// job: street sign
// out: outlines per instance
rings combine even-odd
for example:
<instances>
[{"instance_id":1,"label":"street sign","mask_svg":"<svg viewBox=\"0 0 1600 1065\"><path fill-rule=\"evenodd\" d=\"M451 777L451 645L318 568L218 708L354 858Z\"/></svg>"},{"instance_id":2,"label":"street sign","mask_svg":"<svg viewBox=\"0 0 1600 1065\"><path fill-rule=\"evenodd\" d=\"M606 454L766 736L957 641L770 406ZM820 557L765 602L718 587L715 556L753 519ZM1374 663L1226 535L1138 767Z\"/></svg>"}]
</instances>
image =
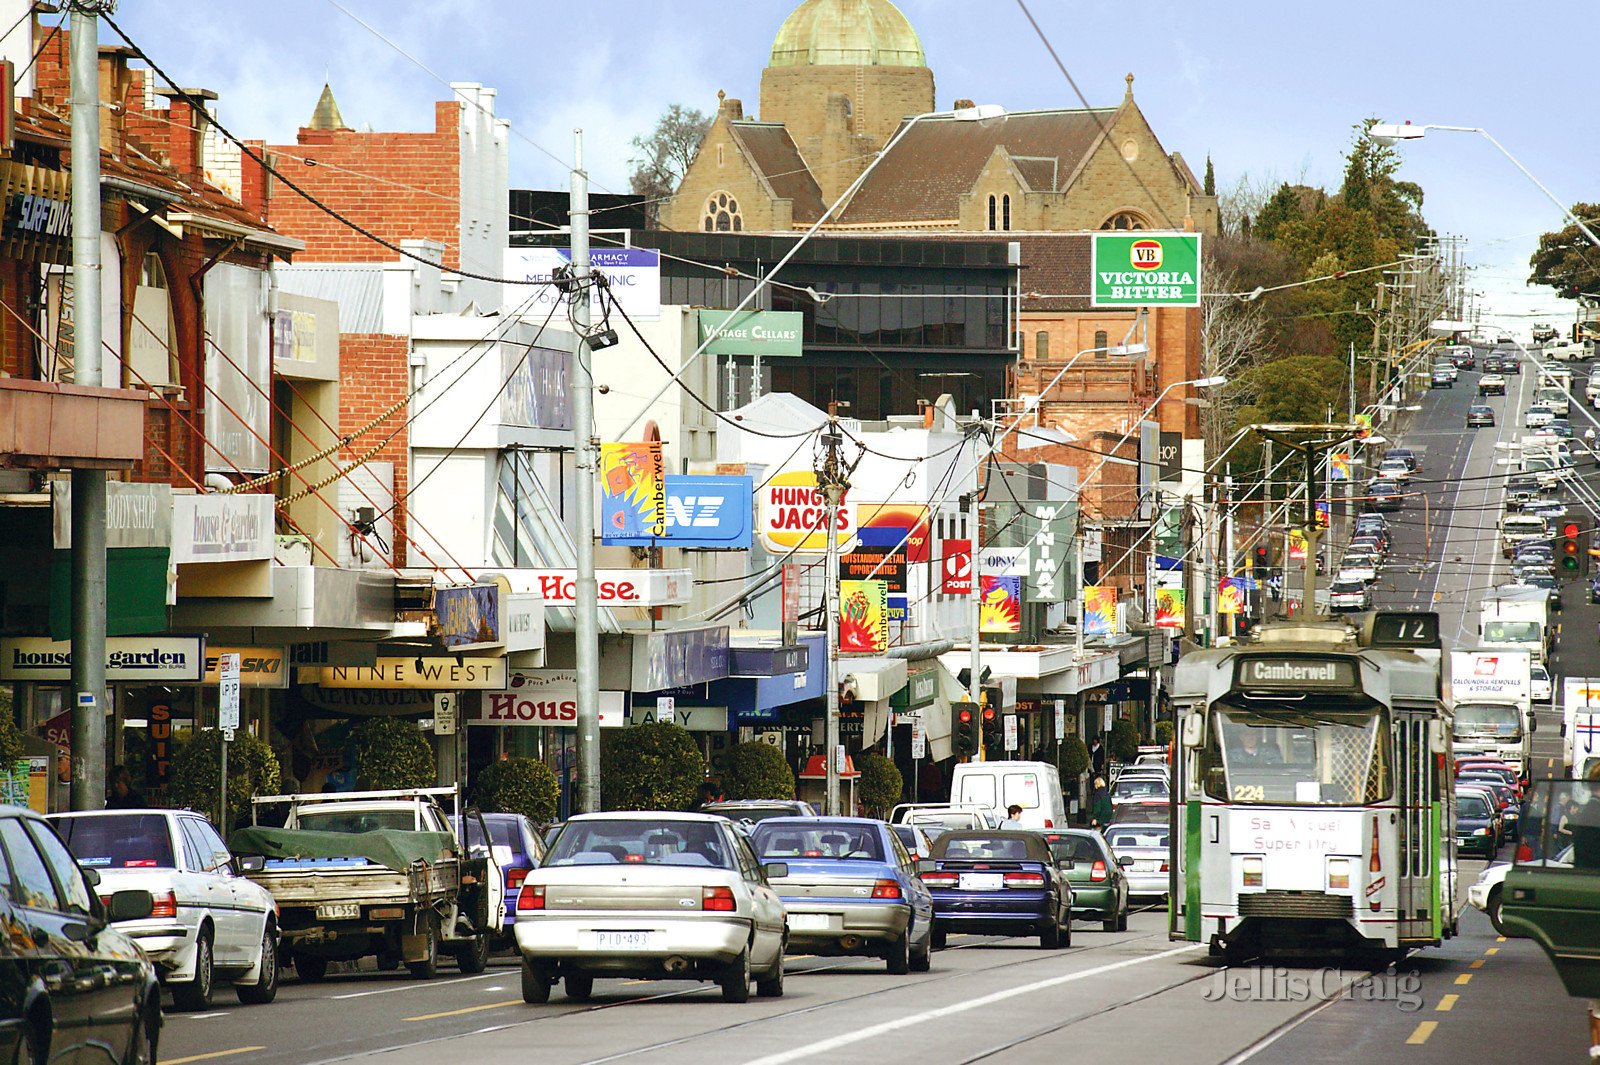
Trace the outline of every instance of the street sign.
<instances>
[{"instance_id":1,"label":"street sign","mask_svg":"<svg viewBox=\"0 0 1600 1065\"><path fill-rule=\"evenodd\" d=\"M675 697L671 696L659 696L656 701L656 707L658 718L662 718L671 719L675 713Z\"/></svg>"},{"instance_id":2,"label":"street sign","mask_svg":"<svg viewBox=\"0 0 1600 1065\"><path fill-rule=\"evenodd\" d=\"M1065 730L1065 700L1057 697L1054 701L1054 735L1058 741L1063 738Z\"/></svg>"},{"instance_id":3,"label":"street sign","mask_svg":"<svg viewBox=\"0 0 1600 1065\"><path fill-rule=\"evenodd\" d=\"M227 734L238 728L240 723L240 704L242 655L237 652L229 652L219 655L219 726Z\"/></svg>"},{"instance_id":4,"label":"street sign","mask_svg":"<svg viewBox=\"0 0 1600 1065\"><path fill-rule=\"evenodd\" d=\"M459 695L454 692L435 693L434 733L438 736L456 735L459 713Z\"/></svg>"},{"instance_id":5,"label":"street sign","mask_svg":"<svg viewBox=\"0 0 1600 1065\"><path fill-rule=\"evenodd\" d=\"M926 740L926 735L923 729L920 714L912 718L911 751L913 760L919 760L927 757Z\"/></svg>"},{"instance_id":6,"label":"street sign","mask_svg":"<svg viewBox=\"0 0 1600 1065\"><path fill-rule=\"evenodd\" d=\"M1003 717L1004 733L1004 750L1009 751L1018 751L1018 717L1014 714L1008 714Z\"/></svg>"},{"instance_id":7,"label":"street sign","mask_svg":"<svg viewBox=\"0 0 1600 1065\"><path fill-rule=\"evenodd\" d=\"M1201 263L1201 236L1195 233L1167 233L1140 231L1129 233L1096 233L1092 238L1091 305L1095 307L1146 307L1155 306L1196 307L1200 305Z\"/></svg>"}]
</instances>

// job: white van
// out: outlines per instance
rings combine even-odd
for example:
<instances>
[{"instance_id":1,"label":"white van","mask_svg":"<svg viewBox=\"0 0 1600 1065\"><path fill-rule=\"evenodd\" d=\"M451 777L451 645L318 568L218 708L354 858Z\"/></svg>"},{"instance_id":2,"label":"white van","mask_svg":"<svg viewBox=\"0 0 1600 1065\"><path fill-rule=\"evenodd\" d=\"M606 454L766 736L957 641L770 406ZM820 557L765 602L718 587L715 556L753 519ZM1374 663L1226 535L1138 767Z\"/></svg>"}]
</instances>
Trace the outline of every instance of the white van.
<instances>
[{"instance_id":1,"label":"white van","mask_svg":"<svg viewBox=\"0 0 1600 1065\"><path fill-rule=\"evenodd\" d=\"M951 791L951 804L984 807L1003 820L1010 805L1018 805L1023 809L1019 819L1024 828L1039 829L1065 827L1067 822L1058 769L1051 763L1018 761L985 761L959 764L955 767Z\"/></svg>"}]
</instances>

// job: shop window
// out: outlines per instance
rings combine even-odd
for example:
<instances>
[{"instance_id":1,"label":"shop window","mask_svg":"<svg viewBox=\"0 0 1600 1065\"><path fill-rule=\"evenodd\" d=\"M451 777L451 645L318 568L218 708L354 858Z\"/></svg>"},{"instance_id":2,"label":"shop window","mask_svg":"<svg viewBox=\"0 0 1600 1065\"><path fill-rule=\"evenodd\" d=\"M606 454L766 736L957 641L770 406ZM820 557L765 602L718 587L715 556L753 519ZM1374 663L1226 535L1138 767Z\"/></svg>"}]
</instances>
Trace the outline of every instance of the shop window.
<instances>
[{"instance_id":1,"label":"shop window","mask_svg":"<svg viewBox=\"0 0 1600 1065\"><path fill-rule=\"evenodd\" d=\"M171 306L166 275L159 256L151 253L146 255L141 268L140 282L135 292L129 329L128 385L141 388L158 388L174 384L176 380L176 363L171 325Z\"/></svg>"}]
</instances>

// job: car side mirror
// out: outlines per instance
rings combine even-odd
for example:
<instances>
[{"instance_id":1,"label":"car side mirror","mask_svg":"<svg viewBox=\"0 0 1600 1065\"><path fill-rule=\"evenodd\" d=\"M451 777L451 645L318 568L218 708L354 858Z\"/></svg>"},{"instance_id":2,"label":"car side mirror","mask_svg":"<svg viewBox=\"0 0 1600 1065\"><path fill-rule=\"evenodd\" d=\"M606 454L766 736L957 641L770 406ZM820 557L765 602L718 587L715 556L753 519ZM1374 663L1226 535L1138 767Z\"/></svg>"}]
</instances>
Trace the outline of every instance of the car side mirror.
<instances>
[{"instance_id":1,"label":"car side mirror","mask_svg":"<svg viewBox=\"0 0 1600 1065\"><path fill-rule=\"evenodd\" d=\"M112 893L107 908L108 919L113 922L145 919L152 915L154 904L153 895L147 890L123 890Z\"/></svg>"},{"instance_id":2,"label":"car side mirror","mask_svg":"<svg viewBox=\"0 0 1600 1065\"><path fill-rule=\"evenodd\" d=\"M242 875L264 870L266 860L264 856L258 855L250 855L235 857L233 861L236 872Z\"/></svg>"},{"instance_id":3,"label":"car side mirror","mask_svg":"<svg viewBox=\"0 0 1600 1065\"><path fill-rule=\"evenodd\" d=\"M1537 719L1535 713L1531 711L1526 714L1527 720L1528 730L1530 734L1537 731Z\"/></svg>"},{"instance_id":4,"label":"car side mirror","mask_svg":"<svg viewBox=\"0 0 1600 1065\"><path fill-rule=\"evenodd\" d=\"M99 886L101 882L101 875L97 868L79 866L86 884L92 889Z\"/></svg>"},{"instance_id":5,"label":"car side mirror","mask_svg":"<svg viewBox=\"0 0 1600 1065\"><path fill-rule=\"evenodd\" d=\"M1129 855L1124 855L1117 858L1117 864L1124 869L1130 868L1134 865L1135 859Z\"/></svg>"},{"instance_id":6,"label":"car side mirror","mask_svg":"<svg viewBox=\"0 0 1600 1065\"><path fill-rule=\"evenodd\" d=\"M1183 744L1186 748L1197 749L1204 744L1204 718L1200 715L1194 714L1184 719L1183 734Z\"/></svg>"},{"instance_id":7,"label":"car side mirror","mask_svg":"<svg viewBox=\"0 0 1600 1065\"><path fill-rule=\"evenodd\" d=\"M789 874L789 867L787 863L778 862L776 863L769 863L763 866L763 872L768 880L787 878Z\"/></svg>"}]
</instances>

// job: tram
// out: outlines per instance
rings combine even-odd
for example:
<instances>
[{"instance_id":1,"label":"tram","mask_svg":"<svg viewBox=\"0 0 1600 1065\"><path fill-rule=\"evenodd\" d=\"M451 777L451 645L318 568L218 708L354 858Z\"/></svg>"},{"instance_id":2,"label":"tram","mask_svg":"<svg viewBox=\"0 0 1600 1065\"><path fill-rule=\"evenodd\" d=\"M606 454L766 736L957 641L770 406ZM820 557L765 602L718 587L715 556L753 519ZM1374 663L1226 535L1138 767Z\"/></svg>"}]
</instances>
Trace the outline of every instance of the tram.
<instances>
[{"instance_id":1,"label":"tram","mask_svg":"<svg viewBox=\"0 0 1600 1065\"><path fill-rule=\"evenodd\" d=\"M1450 759L1451 728L1442 695L1438 614L1378 611L1347 621L1263 625L1253 640L1225 648L1193 652L1179 660L1175 673L1169 929L1172 939L1208 943L1212 952L1234 961L1257 957L1400 956L1412 948L1437 945L1456 930L1456 886L1454 777Z\"/></svg>"}]
</instances>

